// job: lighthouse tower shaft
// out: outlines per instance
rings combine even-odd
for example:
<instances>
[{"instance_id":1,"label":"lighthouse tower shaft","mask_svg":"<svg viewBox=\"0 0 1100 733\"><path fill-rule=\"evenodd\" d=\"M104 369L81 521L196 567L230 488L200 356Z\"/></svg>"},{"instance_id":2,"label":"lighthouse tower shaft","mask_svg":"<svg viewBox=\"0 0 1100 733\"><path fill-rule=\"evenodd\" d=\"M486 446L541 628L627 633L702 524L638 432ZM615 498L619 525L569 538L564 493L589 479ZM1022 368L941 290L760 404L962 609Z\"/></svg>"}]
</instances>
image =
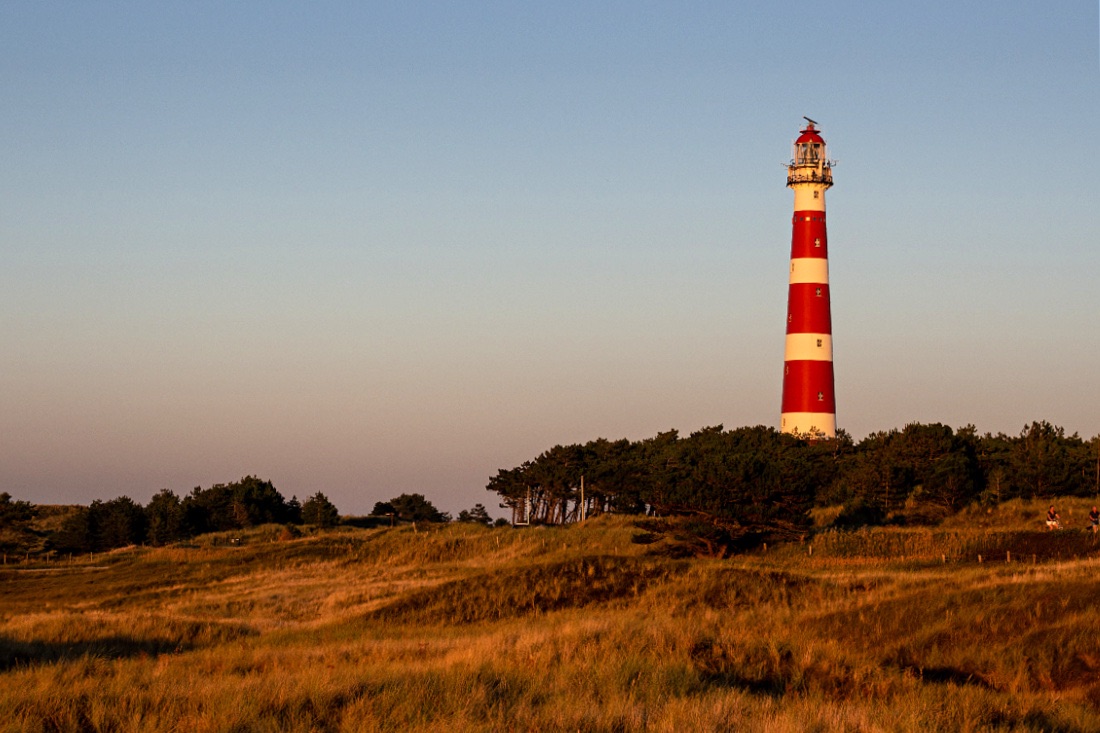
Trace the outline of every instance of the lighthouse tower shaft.
<instances>
[{"instance_id":1,"label":"lighthouse tower shaft","mask_svg":"<svg viewBox=\"0 0 1100 733\"><path fill-rule=\"evenodd\" d=\"M794 190L794 204L782 403L781 432L835 438L836 429L830 297L828 271L825 192L832 184L831 162L826 158L826 144L811 121L794 144L794 156L788 168L787 186Z\"/></svg>"}]
</instances>

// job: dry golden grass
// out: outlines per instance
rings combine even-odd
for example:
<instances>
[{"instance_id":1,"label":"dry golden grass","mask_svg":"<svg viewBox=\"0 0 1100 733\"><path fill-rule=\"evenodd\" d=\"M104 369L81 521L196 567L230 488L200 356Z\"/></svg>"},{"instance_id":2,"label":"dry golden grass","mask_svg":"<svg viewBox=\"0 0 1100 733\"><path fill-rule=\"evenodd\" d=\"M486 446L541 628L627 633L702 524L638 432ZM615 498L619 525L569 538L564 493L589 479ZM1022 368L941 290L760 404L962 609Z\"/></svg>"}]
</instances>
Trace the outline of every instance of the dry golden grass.
<instances>
[{"instance_id":1,"label":"dry golden grass","mask_svg":"<svg viewBox=\"0 0 1100 733\"><path fill-rule=\"evenodd\" d=\"M238 548L205 539L188 547L130 550L35 571L0 569L0 731L525 731L529 730L648 731L762 730L767 731L1100 731L1100 652L1096 547L1081 532L1032 536L1016 525L987 530L957 526L933 531L881 530L779 548L727 561L677 560L648 555L627 518L605 517L568 529L494 530L468 525L347 531L278 542L277 527L257 530ZM978 561L967 553L1005 538L1049 552L1024 562Z\"/></svg>"}]
</instances>

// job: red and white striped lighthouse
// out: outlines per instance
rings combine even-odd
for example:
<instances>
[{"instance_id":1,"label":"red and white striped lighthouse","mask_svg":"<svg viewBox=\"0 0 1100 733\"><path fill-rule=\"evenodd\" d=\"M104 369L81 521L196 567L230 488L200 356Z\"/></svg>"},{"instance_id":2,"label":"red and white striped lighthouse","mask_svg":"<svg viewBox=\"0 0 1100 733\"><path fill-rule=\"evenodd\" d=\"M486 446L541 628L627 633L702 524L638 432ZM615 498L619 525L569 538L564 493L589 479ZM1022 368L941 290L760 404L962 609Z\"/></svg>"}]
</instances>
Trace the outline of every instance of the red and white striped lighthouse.
<instances>
[{"instance_id":1,"label":"red and white striped lighthouse","mask_svg":"<svg viewBox=\"0 0 1100 733\"><path fill-rule=\"evenodd\" d=\"M794 190L794 208L787 318L781 425L780 432L829 437L835 437L836 429L829 284L828 272L825 192L832 184L832 162L826 158L826 143L815 127L815 122L806 118L808 123L794 143L794 156L788 168L787 186Z\"/></svg>"}]
</instances>

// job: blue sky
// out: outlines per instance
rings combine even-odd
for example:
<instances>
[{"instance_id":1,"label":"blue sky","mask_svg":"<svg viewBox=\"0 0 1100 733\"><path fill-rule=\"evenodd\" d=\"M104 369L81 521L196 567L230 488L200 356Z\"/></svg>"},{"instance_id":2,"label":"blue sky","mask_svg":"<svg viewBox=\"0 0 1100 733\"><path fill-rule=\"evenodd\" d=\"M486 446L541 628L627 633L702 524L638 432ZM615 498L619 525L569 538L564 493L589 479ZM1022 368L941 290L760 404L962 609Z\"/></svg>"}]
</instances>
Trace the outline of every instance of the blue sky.
<instances>
[{"instance_id":1,"label":"blue sky","mask_svg":"<svg viewBox=\"0 0 1100 733\"><path fill-rule=\"evenodd\" d=\"M496 499L483 489L489 476L559 443L778 422L792 197L783 169L804 114L818 120L838 165L828 202L838 423L855 437L921 420L1015 434L1030 420L1045 419L1089 438L1099 432L1097 196L1092 158L1100 113L1097 3L933 3L224 3L5 3L0 9L0 489L41 504L132 497L261 475L289 496L323 491L347 514L403 492L421 492L450 512Z\"/></svg>"}]
</instances>

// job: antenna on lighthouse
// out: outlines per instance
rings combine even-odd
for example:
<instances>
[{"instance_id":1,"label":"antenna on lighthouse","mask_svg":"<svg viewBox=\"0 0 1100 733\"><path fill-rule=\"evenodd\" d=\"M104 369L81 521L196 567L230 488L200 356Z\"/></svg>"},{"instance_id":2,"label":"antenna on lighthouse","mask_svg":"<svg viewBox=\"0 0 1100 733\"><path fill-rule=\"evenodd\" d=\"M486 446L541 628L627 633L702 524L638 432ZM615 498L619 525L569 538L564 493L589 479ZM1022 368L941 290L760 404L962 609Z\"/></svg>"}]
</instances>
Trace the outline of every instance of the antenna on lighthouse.
<instances>
[{"instance_id":1,"label":"antenna on lighthouse","mask_svg":"<svg viewBox=\"0 0 1100 733\"><path fill-rule=\"evenodd\" d=\"M815 125L820 124L815 121L805 116L802 117L809 123Z\"/></svg>"}]
</instances>

